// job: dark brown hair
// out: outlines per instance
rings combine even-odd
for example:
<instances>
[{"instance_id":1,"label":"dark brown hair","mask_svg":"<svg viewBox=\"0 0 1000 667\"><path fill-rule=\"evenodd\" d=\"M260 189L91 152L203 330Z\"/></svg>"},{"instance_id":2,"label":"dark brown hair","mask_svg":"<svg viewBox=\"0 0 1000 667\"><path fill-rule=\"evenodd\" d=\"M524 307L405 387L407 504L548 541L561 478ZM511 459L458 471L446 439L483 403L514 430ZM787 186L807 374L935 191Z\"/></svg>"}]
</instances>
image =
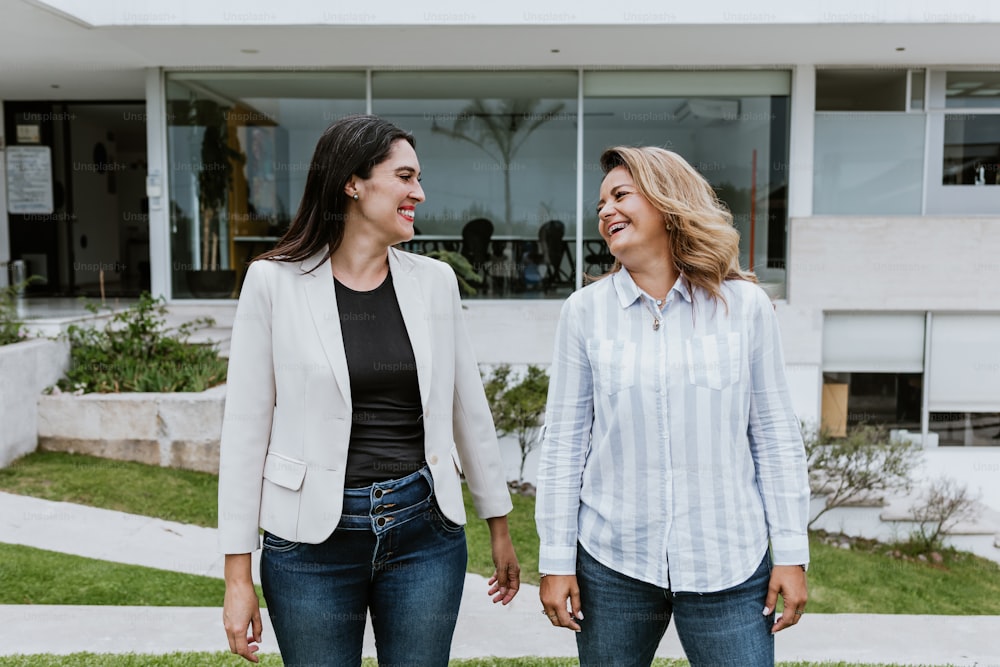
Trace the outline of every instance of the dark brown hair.
<instances>
[{"instance_id":1,"label":"dark brown hair","mask_svg":"<svg viewBox=\"0 0 1000 667\"><path fill-rule=\"evenodd\" d=\"M387 158L395 141L404 140L415 148L415 141L412 134L375 115L351 115L336 121L325 130L319 140L312 158L300 206L288 229L273 249L263 253L253 260L268 259L287 262L304 261L327 245L324 261L338 248L344 237L345 213L348 200L344 187L352 177L368 178L373 168Z\"/></svg>"}]
</instances>

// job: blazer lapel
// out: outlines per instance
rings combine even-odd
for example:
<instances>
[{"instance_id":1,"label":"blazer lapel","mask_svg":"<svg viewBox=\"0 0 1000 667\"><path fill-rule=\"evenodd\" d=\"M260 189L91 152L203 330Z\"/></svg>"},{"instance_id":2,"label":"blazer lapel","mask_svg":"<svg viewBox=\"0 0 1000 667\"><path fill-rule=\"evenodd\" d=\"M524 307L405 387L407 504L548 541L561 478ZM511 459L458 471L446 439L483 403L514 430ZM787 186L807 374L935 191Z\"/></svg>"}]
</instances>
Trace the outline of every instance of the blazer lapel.
<instances>
[{"instance_id":1,"label":"blazer lapel","mask_svg":"<svg viewBox=\"0 0 1000 667\"><path fill-rule=\"evenodd\" d=\"M348 409L352 410L349 373L347 363L333 277L329 257L314 271L304 275L307 298L313 322L319 335L324 353L333 371L334 376ZM315 266L326 250L325 246L323 251L302 263L303 272L308 271Z\"/></svg>"},{"instance_id":2,"label":"blazer lapel","mask_svg":"<svg viewBox=\"0 0 1000 667\"><path fill-rule=\"evenodd\" d=\"M418 279L415 263L404 254L393 248L389 248L389 264L397 299L414 355L417 371L420 394L423 408L427 409L431 386L432 360L431 338L429 324L430 311L427 307Z\"/></svg>"}]
</instances>

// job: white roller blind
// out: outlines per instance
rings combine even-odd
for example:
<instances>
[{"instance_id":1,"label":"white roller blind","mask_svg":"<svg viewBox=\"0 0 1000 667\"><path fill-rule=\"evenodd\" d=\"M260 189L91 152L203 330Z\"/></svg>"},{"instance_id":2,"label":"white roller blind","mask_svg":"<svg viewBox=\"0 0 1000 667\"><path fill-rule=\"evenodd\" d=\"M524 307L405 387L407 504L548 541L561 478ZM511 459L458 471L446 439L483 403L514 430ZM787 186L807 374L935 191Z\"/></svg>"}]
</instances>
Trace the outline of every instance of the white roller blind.
<instances>
[{"instance_id":1,"label":"white roller blind","mask_svg":"<svg viewBox=\"0 0 1000 667\"><path fill-rule=\"evenodd\" d=\"M791 72L786 70L723 70L719 71L597 71L584 73L584 95L588 97L654 97L665 96L678 97L701 96L756 96L789 95L791 87Z\"/></svg>"},{"instance_id":2,"label":"white roller blind","mask_svg":"<svg viewBox=\"0 0 1000 667\"><path fill-rule=\"evenodd\" d=\"M833 372L860 372L923 373L925 316L921 313L890 313L886 314L828 313L824 318L823 341L823 370Z\"/></svg>"},{"instance_id":3,"label":"white roller blind","mask_svg":"<svg viewBox=\"0 0 1000 667\"><path fill-rule=\"evenodd\" d=\"M934 314L932 318L928 394L930 412L1000 412L1000 315L988 314Z\"/></svg>"}]
</instances>

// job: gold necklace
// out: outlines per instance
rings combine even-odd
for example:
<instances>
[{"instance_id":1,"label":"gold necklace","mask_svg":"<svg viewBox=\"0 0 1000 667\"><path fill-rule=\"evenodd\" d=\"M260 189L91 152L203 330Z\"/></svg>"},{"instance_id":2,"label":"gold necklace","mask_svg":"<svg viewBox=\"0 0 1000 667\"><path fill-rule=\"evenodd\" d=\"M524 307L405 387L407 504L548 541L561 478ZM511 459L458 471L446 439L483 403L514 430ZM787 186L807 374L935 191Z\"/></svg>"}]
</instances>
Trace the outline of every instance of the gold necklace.
<instances>
[{"instance_id":1,"label":"gold necklace","mask_svg":"<svg viewBox=\"0 0 1000 667\"><path fill-rule=\"evenodd\" d=\"M646 298L640 297L646 307L649 311L653 318L653 331L658 331L660 324L662 316L662 311L658 315L649 302Z\"/></svg>"}]
</instances>

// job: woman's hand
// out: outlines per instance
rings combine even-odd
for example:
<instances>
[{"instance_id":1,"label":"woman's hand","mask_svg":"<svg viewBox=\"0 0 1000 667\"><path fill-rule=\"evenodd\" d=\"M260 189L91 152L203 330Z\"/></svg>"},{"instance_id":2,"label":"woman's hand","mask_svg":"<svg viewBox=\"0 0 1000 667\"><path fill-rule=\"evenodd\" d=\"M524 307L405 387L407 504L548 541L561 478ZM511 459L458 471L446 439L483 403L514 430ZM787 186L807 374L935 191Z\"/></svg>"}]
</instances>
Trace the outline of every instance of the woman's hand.
<instances>
[{"instance_id":1,"label":"woman's hand","mask_svg":"<svg viewBox=\"0 0 1000 667\"><path fill-rule=\"evenodd\" d=\"M576 575L547 575L541 579L540 590L540 597L543 607L543 611L553 625L559 627L565 627L577 632L581 630L577 621L583 618L580 597L580 592ZM569 600L569 608L571 612L567 609L567 600Z\"/></svg>"},{"instance_id":2,"label":"woman's hand","mask_svg":"<svg viewBox=\"0 0 1000 667\"><path fill-rule=\"evenodd\" d=\"M775 607L779 593L783 600L783 613L774 624L771 630L772 634L791 626L797 624L805 610L806 602L808 597L807 592L806 573L802 567L798 565L784 566L774 566L771 573L768 592L765 603L764 615L768 615Z\"/></svg>"},{"instance_id":3,"label":"woman's hand","mask_svg":"<svg viewBox=\"0 0 1000 667\"><path fill-rule=\"evenodd\" d=\"M256 663L260 660L256 654L259 649L257 645L261 640L262 624L258 598L251 577L251 563L250 554L227 554L225 558L225 580L226 584L223 613L224 626L232 653L239 655L251 662ZM253 632L248 636L248 630Z\"/></svg>"},{"instance_id":4,"label":"woman's hand","mask_svg":"<svg viewBox=\"0 0 1000 667\"><path fill-rule=\"evenodd\" d=\"M493 560L495 567L495 571L488 583L492 586L487 593L493 597L493 603L501 602L504 606L508 604L515 598L520 586L520 568L509 532L506 516L487 519L491 535L491 547Z\"/></svg>"}]
</instances>

